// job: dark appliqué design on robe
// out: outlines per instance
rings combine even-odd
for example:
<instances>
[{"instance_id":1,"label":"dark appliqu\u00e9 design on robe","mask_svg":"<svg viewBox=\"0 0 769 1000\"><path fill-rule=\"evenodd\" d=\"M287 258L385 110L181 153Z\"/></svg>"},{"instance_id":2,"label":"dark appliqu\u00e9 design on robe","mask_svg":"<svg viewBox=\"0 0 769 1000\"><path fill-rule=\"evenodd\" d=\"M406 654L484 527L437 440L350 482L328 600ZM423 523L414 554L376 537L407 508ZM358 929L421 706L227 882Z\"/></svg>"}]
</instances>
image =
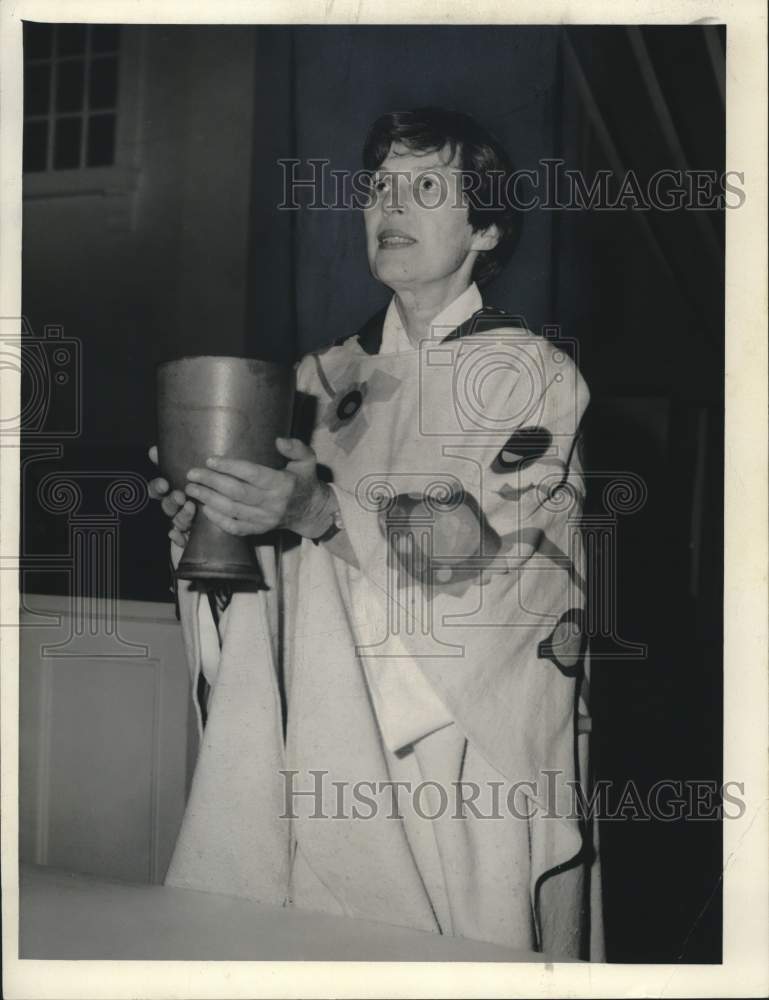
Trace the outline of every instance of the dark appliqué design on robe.
<instances>
[{"instance_id":1,"label":"dark appliqu\u00e9 design on robe","mask_svg":"<svg viewBox=\"0 0 769 1000\"><path fill-rule=\"evenodd\" d=\"M341 429L344 424L352 419L359 413L368 390L368 384L364 382L357 382L349 385L339 392L335 393L324 418L331 432L335 432Z\"/></svg>"},{"instance_id":2,"label":"dark appliqu\u00e9 design on robe","mask_svg":"<svg viewBox=\"0 0 769 1000\"><path fill-rule=\"evenodd\" d=\"M548 429L540 426L532 426L516 429L491 463L491 472L497 476L509 475L522 472L534 464L567 474L568 470L566 463L555 455L548 454L552 449L553 437ZM521 486L514 486L507 480L496 491L503 499L516 502L532 491L539 488L539 483L535 478Z\"/></svg>"},{"instance_id":3,"label":"dark appliqu\u00e9 design on robe","mask_svg":"<svg viewBox=\"0 0 769 1000\"><path fill-rule=\"evenodd\" d=\"M579 674L587 648L587 638L585 630L585 618L583 608L571 608L560 617L551 635L539 643L538 654L540 658L549 659L566 677L574 677Z\"/></svg>"},{"instance_id":4,"label":"dark appliqu\u00e9 design on robe","mask_svg":"<svg viewBox=\"0 0 769 1000\"><path fill-rule=\"evenodd\" d=\"M488 522L473 495L461 492L446 495L415 492L395 495L380 516L380 528L388 541L390 556L401 569L400 586L408 586L408 578L414 579L424 586L428 600L436 586L461 594L473 583L482 578L482 571L492 563L501 548L500 537Z\"/></svg>"},{"instance_id":5,"label":"dark appliqu\u00e9 design on robe","mask_svg":"<svg viewBox=\"0 0 769 1000\"><path fill-rule=\"evenodd\" d=\"M585 610L580 607L571 607L561 615L551 634L538 644L538 658L550 660L565 677L577 677L581 671L587 648L587 638L585 628ZM546 458L553 436L545 427L534 426L520 428L513 433L493 461L491 468L494 474L517 473L538 462L567 470L562 460ZM571 582L584 597L586 588L569 555L558 548L543 531L530 529L513 533L519 541L530 535L529 541L534 550L547 557L567 571ZM497 492L506 499L519 501L527 492L540 486L536 480L518 489L506 484ZM581 437L577 437L577 444L581 444Z\"/></svg>"},{"instance_id":6,"label":"dark appliqu\u00e9 design on robe","mask_svg":"<svg viewBox=\"0 0 769 1000\"><path fill-rule=\"evenodd\" d=\"M543 457L551 446L552 442L552 435L546 428L538 426L520 428L513 432L495 458L491 466L492 473L500 474L511 473L525 468Z\"/></svg>"},{"instance_id":7,"label":"dark appliqu\u00e9 design on robe","mask_svg":"<svg viewBox=\"0 0 769 1000\"><path fill-rule=\"evenodd\" d=\"M320 424L326 427L335 436L336 444L348 454L357 446L370 426L370 419L375 419L371 405L388 401L397 391L401 383L399 379L381 370L376 370L363 382L358 377L358 365L351 365L339 376L335 377L336 386L331 384L324 371L320 357L314 356L317 372L328 399L321 411Z\"/></svg>"}]
</instances>

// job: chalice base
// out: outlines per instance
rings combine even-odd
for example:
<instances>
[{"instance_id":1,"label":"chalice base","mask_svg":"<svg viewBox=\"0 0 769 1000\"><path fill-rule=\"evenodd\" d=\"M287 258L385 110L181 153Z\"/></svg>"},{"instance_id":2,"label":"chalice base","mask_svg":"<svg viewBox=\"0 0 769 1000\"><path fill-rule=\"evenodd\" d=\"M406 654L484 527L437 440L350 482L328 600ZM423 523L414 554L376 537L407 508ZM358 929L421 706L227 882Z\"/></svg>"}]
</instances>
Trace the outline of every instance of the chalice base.
<instances>
[{"instance_id":1,"label":"chalice base","mask_svg":"<svg viewBox=\"0 0 769 1000\"><path fill-rule=\"evenodd\" d=\"M252 543L247 537L231 535L214 524L198 511L195 517L189 538L176 572L177 579L190 580L234 580L250 582L266 589L266 584Z\"/></svg>"}]
</instances>

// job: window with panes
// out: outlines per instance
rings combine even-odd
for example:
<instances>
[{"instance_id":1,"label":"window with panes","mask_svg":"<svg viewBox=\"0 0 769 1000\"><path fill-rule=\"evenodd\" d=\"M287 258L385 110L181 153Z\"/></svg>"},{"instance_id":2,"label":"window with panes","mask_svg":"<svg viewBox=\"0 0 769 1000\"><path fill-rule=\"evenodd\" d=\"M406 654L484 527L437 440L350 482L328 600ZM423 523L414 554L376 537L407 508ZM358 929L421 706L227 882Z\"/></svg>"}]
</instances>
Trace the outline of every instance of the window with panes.
<instances>
[{"instance_id":1,"label":"window with panes","mask_svg":"<svg viewBox=\"0 0 769 1000\"><path fill-rule=\"evenodd\" d=\"M119 25L97 24L46 24L26 22L24 28L24 126L23 167L26 174L94 167L111 166L115 161L118 105L118 87L121 34Z\"/></svg>"}]
</instances>

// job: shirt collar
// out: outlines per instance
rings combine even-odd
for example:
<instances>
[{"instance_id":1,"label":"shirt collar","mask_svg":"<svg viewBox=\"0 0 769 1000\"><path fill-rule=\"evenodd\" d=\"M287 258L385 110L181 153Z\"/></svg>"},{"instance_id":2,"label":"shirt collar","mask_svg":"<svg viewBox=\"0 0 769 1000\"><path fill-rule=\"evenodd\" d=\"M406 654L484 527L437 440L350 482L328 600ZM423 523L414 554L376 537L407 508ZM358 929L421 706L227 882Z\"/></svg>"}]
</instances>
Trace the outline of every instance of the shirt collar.
<instances>
[{"instance_id":1,"label":"shirt collar","mask_svg":"<svg viewBox=\"0 0 769 1000\"><path fill-rule=\"evenodd\" d=\"M476 283L473 282L439 314L432 321L432 339L439 341L445 338L450 332L463 323L482 307L482 299ZM381 345L379 354L387 354L414 350L403 325L393 296L387 309L384 320Z\"/></svg>"}]
</instances>

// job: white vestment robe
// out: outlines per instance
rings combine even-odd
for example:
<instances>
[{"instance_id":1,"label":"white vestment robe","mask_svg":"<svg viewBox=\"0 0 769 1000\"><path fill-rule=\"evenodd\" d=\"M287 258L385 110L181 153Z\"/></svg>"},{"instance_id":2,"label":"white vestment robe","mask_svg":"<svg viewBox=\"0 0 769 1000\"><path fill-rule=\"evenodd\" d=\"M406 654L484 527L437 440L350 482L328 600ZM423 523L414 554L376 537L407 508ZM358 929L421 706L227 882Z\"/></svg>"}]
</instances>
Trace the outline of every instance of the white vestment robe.
<instances>
[{"instance_id":1,"label":"white vestment robe","mask_svg":"<svg viewBox=\"0 0 769 1000\"><path fill-rule=\"evenodd\" d=\"M584 624L586 588L579 524L584 485L576 443L589 393L574 363L558 346L482 308L474 284L433 321L431 336L415 349L407 339L393 301L379 326L302 360L297 369L298 413L311 414L311 443L339 504L342 528L355 559L341 558L331 541L257 550L270 590L237 591L215 627L206 598L183 580L178 585L180 616L193 682L203 670L212 687L191 794L166 883L543 951L550 957L602 957L599 870L592 826L580 813L575 788L587 789L587 643ZM283 734L281 687L288 712Z\"/></svg>"}]
</instances>

